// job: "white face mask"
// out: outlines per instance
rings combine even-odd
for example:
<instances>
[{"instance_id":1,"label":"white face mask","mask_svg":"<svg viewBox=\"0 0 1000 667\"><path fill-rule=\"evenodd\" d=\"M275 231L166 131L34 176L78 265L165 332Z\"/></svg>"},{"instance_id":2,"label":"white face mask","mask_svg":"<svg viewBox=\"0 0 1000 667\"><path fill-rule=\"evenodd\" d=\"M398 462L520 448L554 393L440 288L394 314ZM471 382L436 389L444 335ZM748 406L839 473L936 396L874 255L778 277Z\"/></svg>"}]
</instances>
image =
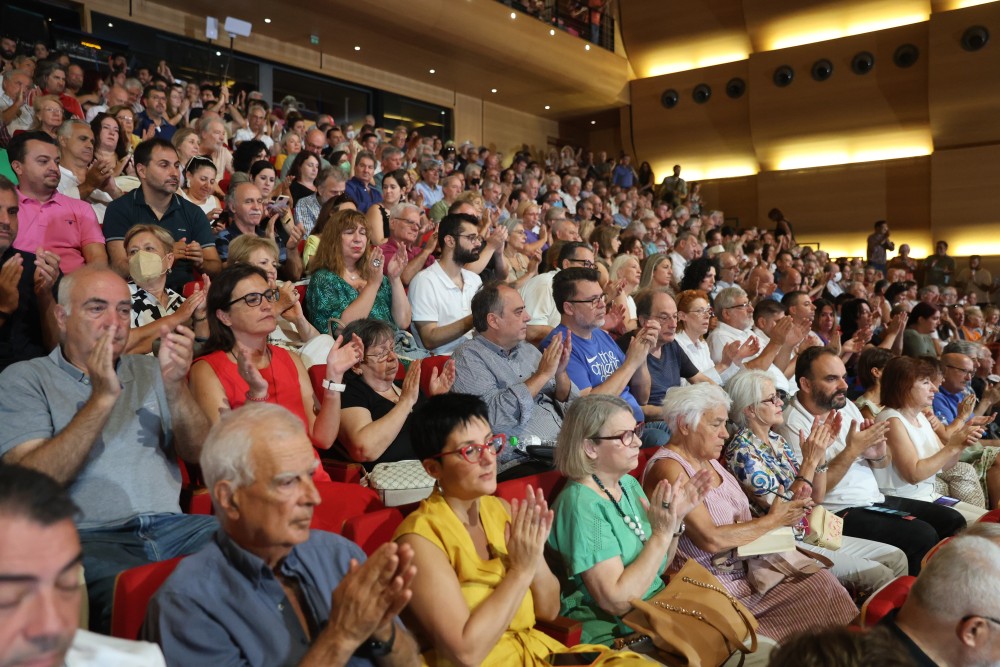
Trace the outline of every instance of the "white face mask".
<instances>
[{"instance_id":1,"label":"white face mask","mask_svg":"<svg viewBox=\"0 0 1000 667\"><path fill-rule=\"evenodd\" d=\"M130 275L137 284L148 283L163 275L167 271L164 267L164 263L163 258L152 252L144 250L140 250L129 258L129 267Z\"/></svg>"}]
</instances>

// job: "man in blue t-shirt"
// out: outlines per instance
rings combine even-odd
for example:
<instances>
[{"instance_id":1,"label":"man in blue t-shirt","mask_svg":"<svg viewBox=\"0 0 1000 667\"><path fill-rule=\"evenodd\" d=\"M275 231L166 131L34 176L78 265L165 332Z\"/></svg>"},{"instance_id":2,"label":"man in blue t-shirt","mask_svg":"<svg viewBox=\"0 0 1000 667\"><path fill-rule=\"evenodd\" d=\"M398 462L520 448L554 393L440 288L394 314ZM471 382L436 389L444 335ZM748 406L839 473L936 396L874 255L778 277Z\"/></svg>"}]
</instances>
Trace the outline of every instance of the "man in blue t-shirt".
<instances>
[{"instance_id":1,"label":"man in blue t-shirt","mask_svg":"<svg viewBox=\"0 0 1000 667\"><path fill-rule=\"evenodd\" d=\"M602 329L607 313L605 295L598 281L597 270L577 267L561 270L553 280L553 298L562 320L542 342L542 349L546 349L555 334L572 335L572 352L566 371L583 396L593 392L620 396L630 405L637 423L645 420L641 406L648 401L650 389L650 377L646 364L646 359L651 349L657 345L660 327L658 319L650 319L636 334L626 353L622 353L609 334Z\"/></svg>"}]
</instances>

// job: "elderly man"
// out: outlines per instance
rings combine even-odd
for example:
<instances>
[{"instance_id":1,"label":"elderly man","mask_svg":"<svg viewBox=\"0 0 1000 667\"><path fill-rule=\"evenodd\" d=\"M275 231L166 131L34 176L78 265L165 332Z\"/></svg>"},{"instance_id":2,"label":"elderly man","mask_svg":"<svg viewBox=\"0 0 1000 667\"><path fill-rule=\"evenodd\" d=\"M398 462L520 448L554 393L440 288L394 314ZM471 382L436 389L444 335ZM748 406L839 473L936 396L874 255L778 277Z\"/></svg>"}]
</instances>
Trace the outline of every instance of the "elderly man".
<instances>
[{"instance_id":1,"label":"elderly man","mask_svg":"<svg viewBox=\"0 0 1000 667\"><path fill-rule=\"evenodd\" d=\"M683 279L684 271L688 263L696 257L700 246L697 237L688 232L681 232L677 236L674 242L674 250L669 254L672 264L672 268L676 284L680 284Z\"/></svg>"},{"instance_id":2,"label":"elderly man","mask_svg":"<svg viewBox=\"0 0 1000 667\"><path fill-rule=\"evenodd\" d=\"M739 272L739 261L733 253L729 252L722 252L715 255L712 261L716 269L716 279L712 294L713 300L721 290L736 285Z\"/></svg>"},{"instance_id":3,"label":"elderly man","mask_svg":"<svg viewBox=\"0 0 1000 667\"><path fill-rule=\"evenodd\" d=\"M87 110L85 119L89 124L98 114L107 112L111 107L128 105L128 92L123 86L117 85L113 85L105 95L105 102L101 104L92 106Z\"/></svg>"},{"instance_id":4,"label":"elderly man","mask_svg":"<svg viewBox=\"0 0 1000 667\"><path fill-rule=\"evenodd\" d=\"M933 408L935 416L947 426L953 423L961 411L960 404L968 395L975 395L970 384L976 372L977 360L960 352L948 351L953 347L949 344L941 358L943 370L943 381L933 399ZM1000 400L1000 385L993 385L985 391L982 400L978 401L973 414L977 416L989 415Z\"/></svg>"},{"instance_id":5,"label":"elderly man","mask_svg":"<svg viewBox=\"0 0 1000 667\"><path fill-rule=\"evenodd\" d=\"M226 197L226 208L232 212L232 220L227 227L218 233L215 243L215 248L221 260L227 262L229 244L240 235L247 234L274 239L279 248L279 274L282 279L296 281L301 278L303 271L303 260L297 246L305 234L303 223L285 225L277 221L282 213L276 213L267 221L263 221L264 209L264 201L259 189L252 182L244 181L231 186Z\"/></svg>"},{"instance_id":6,"label":"elderly man","mask_svg":"<svg viewBox=\"0 0 1000 667\"><path fill-rule=\"evenodd\" d=\"M0 663L6 667L29 665L40 667L104 667L111 664L120 667L159 667L165 665L162 654L156 645L116 639L79 629L82 597L81 546L73 520L78 510L64 486L42 473L19 466L0 465L0 588L3 592L2 622L0 626Z\"/></svg>"},{"instance_id":7,"label":"elderly man","mask_svg":"<svg viewBox=\"0 0 1000 667\"><path fill-rule=\"evenodd\" d=\"M434 261L432 253L436 249L438 236L436 232L430 236L422 248L418 245L420 234L422 210L414 204L402 202L391 208L389 221L390 235L386 242L380 246L383 253L383 272L387 271L390 262L397 252L406 251L408 262L400 277L403 284L408 286L417 273L429 267Z\"/></svg>"},{"instance_id":8,"label":"elderly man","mask_svg":"<svg viewBox=\"0 0 1000 667\"><path fill-rule=\"evenodd\" d=\"M544 354L525 341L529 316L519 293L507 284L489 283L472 298L472 316L476 335L455 349L456 381L453 391L480 396L489 408L491 424L496 431L522 438L533 435L544 441L554 442L562 423L562 415L569 401L579 395L566 372L572 349L571 341L558 335ZM528 463L527 455L515 447L509 452L503 452L498 463L498 478L509 479L538 471Z\"/></svg>"},{"instance_id":9,"label":"elderly man","mask_svg":"<svg viewBox=\"0 0 1000 667\"><path fill-rule=\"evenodd\" d=\"M18 235L18 199L15 185L0 175L0 352L0 371L16 362L43 356L58 343L58 333L51 311L55 303L52 289L59 276L59 255L39 247L36 253L15 250L13 244Z\"/></svg>"},{"instance_id":10,"label":"elderly man","mask_svg":"<svg viewBox=\"0 0 1000 667\"><path fill-rule=\"evenodd\" d=\"M214 277L221 272L222 264L216 250L210 224L204 212L196 205L177 194L181 167L176 148L162 137L154 137L139 144L134 151L134 159L141 186L111 203L106 210L104 228L111 265L123 278L129 275L127 254L124 245L124 237L129 228L138 224L157 224L170 231L175 241L173 251L175 262L167 278L167 287L181 293L185 284L193 279L195 268Z\"/></svg>"},{"instance_id":11,"label":"elderly man","mask_svg":"<svg viewBox=\"0 0 1000 667\"><path fill-rule=\"evenodd\" d=\"M528 340L534 343L541 341L562 320L553 298L552 283L557 272L550 271L535 276L528 280L521 289L521 294L525 302L527 310L531 317L528 324ZM593 249L587 244L582 242L567 242L560 247L557 265L559 270L575 267L595 268L595 257Z\"/></svg>"},{"instance_id":12,"label":"elderly man","mask_svg":"<svg viewBox=\"0 0 1000 667\"><path fill-rule=\"evenodd\" d=\"M373 180L373 186L381 193L383 179L386 174L391 173L403 167L404 153L401 149L391 145L388 145L383 148L381 156L381 170L376 173Z\"/></svg>"},{"instance_id":13,"label":"elderly man","mask_svg":"<svg viewBox=\"0 0 1000 667\"><path fill-rule=\"evenodd\" d=\"M441 180L442 198L431 207L428 216L435 222L440 222L448 212L451 206L462 192L463 188L463 180L461 174L457 173L452 173Z\"/></svg>"},{"instance_id":14,"label":"elderly man","mask_svg":"<svg viewBox=\"0 0 1000 667\"><path fill-rule=\"evenodd\" d=\"M355 159L354 176L346 183L346 192L355 203L360 212L366 213L371 206L382 202L382 196L381 191L375 188L372 183L375 169L375 157L373 153L366 151L361 151Z\"/></svg>"},{"instance_id":15,"label":"elderly man","mask_svg":"<svg viewBox=\"0 0 1000 667\"><path fill-rule=\"evenodd\" d=\"M939 550L921 573L901 608L890 613L882 622L910 655L913 665L951 667L978 665L995 665L1000 663L1000 643L995 639L1000 613L1000 546L990 539L976 536L962 536L951 541Z\"/></svg>"},{"instance_id":16,"label":"elderly man","mask_svg":"<svg viewBox=\"0 0 1000 667\"><path fill-rule=\"evenodd\" d=\"M758 265L749 272L745 282L741 285L749 296L751 303L755 304L761 300L769 298L773 295L776 287L773 275L766 266Z\"/></svg>"},{"instance_id":17,"label":"elderly man","mask_svg":"<svg viewBox=\"0 0 1000 667\"><path fill-rule=\"evenodd\" d=\"M311 441L298 417L279 405L250 404L223 416L207 436L200 463L221 525L213 541L198 553L182 561L153 598L147 612L144 636L159 643L171 665L324 666L419 665L416 642L396 617L410 599L410 583L416 571L411 547L384 544L367 560L358 546L335 534L309 530L313 513L321 498L311 478L317 463Z\"/></svg>"},{"instance_id":18,"label":"elderly man","mask_svg":"<svg viewBox=\"0 0 1000 667\"><path fill-rule=\"evenodd\" d=\"M274 146L274 141L268 132L267 124L268 112L261 102L251 103L247 115L247 126L236 131L233 137L233 145L236 146L244 141L251 140L262 141L270 152Z\"/></svg>"},{"instance_id":19,"label":"elderly man","mask_svg":"<svg viewBox=\"0 0 1000 667\"><path fill-rule=\"evenodd\" d=\"M94 161L94 136L90 125L78 119L66 120L60 127L56 135L60 150L60 168L61 176L58 191L66 196L86 202L92 207L99 223L103 224L104 215L108 204L122 194L115 181L114 174L116 165L113 159Z\"/></svg>"},{"instance_id":20,"label":"elderly man","mask_svg":"<svg viewBox=\"0 0 1000 667\"><path fill-rule=\"evenodd\" d=\"M471 337L472 322L471 307L472 297L482 284L481 277L465 268L479 259L483 244L478 232L478 221L474 216L466 214L451 214L443 219L438 231L441 254L438 260L414 276L410 284L408 296L412 306L412 331L420 346L436 354L448 354L466 338Z\"/></svg>"},{"instance_id":21,"label":"elderly man","mask_svg":"<svg viewBox=\"0 0 1000 667\"><path fill-rule=\"evenodd\" d=\"M965 526L965 519L957 511L941 505L899 497L886 496L881 493L873 469L890 466L886 441L889 423L881 422L868 426L857 407L847 399L846 369L837 352L827 347L811 347L797 358L795 373L798 384L798 392L785 411L785 422L777 429L788 443L797 459L802 460L800 435L810 432L816 422L834 421L836 434L833 443L827 447L826 462L817 469L817 477L809 483L823 483L826 489L823 505L844 519L843 535L894 545L906 554L911 575L920 572L921 560L928 550L944 538L955 534Z\"/></svg>"},{"instance_id":22,"label":"elderly man","mask_svg":"<svg viewBox=\"0 0 1000 667\"><path fill-rule=\"evenodd\" d=\"M294 220L304 227L306 235L311 233L323 205L328 201L346 192L347 177L340 169L333 167L325 167L320 170L314 182L316 189L314 193L298 200L295 205L294 212Z\"/></svg>"},{"instance_id":23,"label":"elderly man","mask_svg":"<svg viewBox=\"0 0 1000 667\"><path fill-rule=\"evenodd\" d=\"M420 179L414 186L417 191L423 198L423 207L429 209L444 197L443 189L439 183L441 173L439 164L436 160L428 159L420 163Z\"/></svg>"},{"instance_id":24,"label":"elderly man","mask_svg":"<svg viewBox=\"0 0 1000 667\"><path fill-rule=\"evenodd\" d=\"M11 69L3 72L2 83L2 93L0 93L0 131L6 132L7 136L12 136L15 132L28 130L34 122L34 112L32 107L28 102L28 93L32 86L31 77L26 71Z\"/></svg>"},{"instance_id":25,"label":"elderly man","mask_svg":"<svg viewBox=\"0 0 1000 667\"><path fill-rule=\"evenodd\" d=\"M18 196L20 234L14 241L14 248L31 253L43 246L59 255L62 269L67 274L86 265L107 266L108 258L104 245L104 236L93 209L87 203L66 196L57 191L61 179L58 148L55 140L42 131L30 131L15 136L7 147L12 169L19 179Z\"/></svg>"},{"instance_id":26,"label":"elderly man","mask_svg":"<svg viewBox=\"0 0 1000 667\"><path fill-rule=\"evenodd\" d=\"M209 423L188 389L187 376L191 361L195 333L182 326L171 332L162 326L159 357L123 354L129 336L132 300L127 283L110 270L88 267L61 279L56 314L61 343L48 356L14 364L0 374L0 455L4 464L18 464L40 470L68 487L82 512L78 519L94 626L106 629L110 617L111 595L116 575L124 569L192 552L208 539L216 523L209 517L180 514L181 473L177 458L196 463Z\"/></svg>"}]
</instances>

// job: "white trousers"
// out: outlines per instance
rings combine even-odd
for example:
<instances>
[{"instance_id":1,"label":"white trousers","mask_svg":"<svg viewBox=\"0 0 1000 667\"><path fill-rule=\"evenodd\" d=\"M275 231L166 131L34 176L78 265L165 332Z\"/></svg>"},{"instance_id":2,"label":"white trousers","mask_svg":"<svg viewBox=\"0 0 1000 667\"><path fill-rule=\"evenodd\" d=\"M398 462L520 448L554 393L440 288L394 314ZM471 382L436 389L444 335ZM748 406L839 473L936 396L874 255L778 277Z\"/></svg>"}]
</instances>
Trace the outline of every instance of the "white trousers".
<instances>
[{"instance_id":1,"label":"white trousers","mask_svg":"<svg viewBox=\"0 0 1000 667\"><path fill-rule=\"evenodd\" d=\"M805 549L829 558L833 564L832 572L843 585L850 590L871 593L890 581L908 573L908 562L905 553L896 546L855 537L843 536L842 545L839 550L830 550L802 544Z\"/></svg>"}]
</instances>

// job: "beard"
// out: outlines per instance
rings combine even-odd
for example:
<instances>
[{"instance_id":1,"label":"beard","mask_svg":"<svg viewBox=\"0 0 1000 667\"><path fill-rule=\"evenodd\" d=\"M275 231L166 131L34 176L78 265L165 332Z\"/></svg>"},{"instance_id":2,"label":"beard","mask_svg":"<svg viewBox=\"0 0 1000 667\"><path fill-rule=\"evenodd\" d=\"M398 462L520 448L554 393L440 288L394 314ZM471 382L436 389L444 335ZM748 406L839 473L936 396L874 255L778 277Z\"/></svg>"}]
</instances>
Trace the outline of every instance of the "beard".
<instances>
[{"instance_id":1,"label":"beard","mask_svg":"<svg viewBox=\"0 0 1000 667\"><path fill-rule=\"evenodd\" d=\"M473 250L468 250L460 246L456 246L453 257L455 263L463 266L476 261L479 259L481 252L481 247Z\"/></svg>"},{"instance_id":2,"label":"beard","mask_svg":"<svg viewBox=\"0 0 1000 667\"><path fill-rule=\"evenodd\" d=\"M815 401L818 407L826 411L842 409L847 404L846 391L837 390L829 394L816 394Z\"/></svg>"}]
</instances>

